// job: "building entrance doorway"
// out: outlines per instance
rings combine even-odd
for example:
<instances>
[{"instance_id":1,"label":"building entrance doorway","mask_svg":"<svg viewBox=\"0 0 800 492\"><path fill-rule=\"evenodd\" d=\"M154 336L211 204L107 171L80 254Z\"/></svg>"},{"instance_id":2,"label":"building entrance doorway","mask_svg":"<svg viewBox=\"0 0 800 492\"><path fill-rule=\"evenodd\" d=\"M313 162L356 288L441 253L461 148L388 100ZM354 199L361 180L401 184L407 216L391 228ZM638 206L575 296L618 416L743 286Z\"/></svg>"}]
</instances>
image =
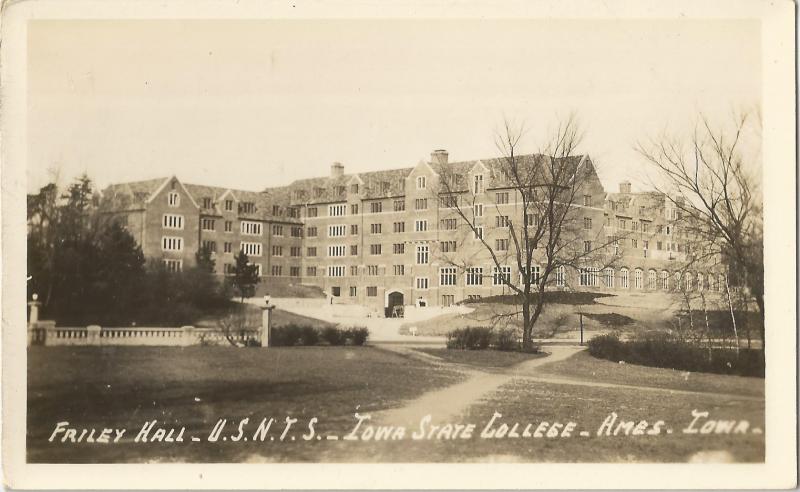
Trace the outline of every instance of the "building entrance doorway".
<instances>
[{"instance_id":1,"label":"building entrance doorway","mask_svg":"<svg viewBox=\"0 0 800 492\"><path fill-rule=\"evenodd\" d=\"M403 317L404 295L400 292L392 292L388 294L387 300L387 304L385 310L385 317L392 318Z\"/></svg>"}]
</instances>

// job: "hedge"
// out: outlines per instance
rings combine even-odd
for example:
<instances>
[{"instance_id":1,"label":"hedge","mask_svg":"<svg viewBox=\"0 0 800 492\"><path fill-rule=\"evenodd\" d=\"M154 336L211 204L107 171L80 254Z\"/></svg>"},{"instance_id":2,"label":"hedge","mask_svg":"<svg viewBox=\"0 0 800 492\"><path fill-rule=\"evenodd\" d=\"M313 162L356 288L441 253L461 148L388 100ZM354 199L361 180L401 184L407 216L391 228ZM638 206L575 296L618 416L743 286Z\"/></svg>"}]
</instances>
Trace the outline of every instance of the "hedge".
<instances>
[{"instance_id":1,"label":"hedge","mask_svg":"<svg viewBox=\"0 0 800 492\"><path fill-rule=\"evenodd\" d=\"M271 335L270 346L314 346L324 344L332 346L337 346L349 344L359 346L365 345L369 335L368 329L363 327L344 329L333 327L326 327L321 330L309 325L301 325L289 324L284 326L272 328Z\"/></svg>"},{"instance_id":2,"label":"hedge","mask_svg":"<svg viewBox=\"0 0 800 492\"><path fill-rule=\"evenodd\" d=\"M494 330L488 327L467 327L450 331L447 335L446 347L450 349L471 350L483 350L491 348L496 350L505 351L515 351L521 349L521 345L516 331L512 329L506 329Z\"/></svg>"},{"instance_id":3,"label":"hedge","mask_svg":"<svg viewBox=\"0 0 800 492\"><path fill-rule=\"evenodd\" d=\"M709 351L708 347L693 344L675 338L664 332L651 333L629 341L621 341L616 335L603 335L592 338L588 343L588 351L593 357L619 362L679 370L757 377L764 377L764 363L761 351L749 349L740 349L739 353L730 349L713 348Z\"/></svg>"}]
</instances>

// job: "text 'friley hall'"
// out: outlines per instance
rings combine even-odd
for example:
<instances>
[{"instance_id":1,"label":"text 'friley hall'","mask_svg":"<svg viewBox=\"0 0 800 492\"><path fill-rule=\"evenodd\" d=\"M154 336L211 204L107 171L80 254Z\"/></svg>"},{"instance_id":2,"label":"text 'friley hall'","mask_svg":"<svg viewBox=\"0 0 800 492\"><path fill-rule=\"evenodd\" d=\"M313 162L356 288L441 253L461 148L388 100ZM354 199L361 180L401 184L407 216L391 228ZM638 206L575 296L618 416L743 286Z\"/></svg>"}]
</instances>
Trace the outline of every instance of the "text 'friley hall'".
<instances>
[{"instance_id":1,"label":"text 'friley hall'","mask_svg":"<svg viewBox=\"0 0 800 492\"><path fill-rule=\"evenodd\" d=\"M502 157L449 163L447 151L438 150L414 167L346 175L343 164L333 163L326 177L296 180L289 185L257 192L186 183L174 177L111 185L103 191L102 208L120 221L140 244L146 258L161 259L171 271L194 264L199 248L211 250L218 275L231 274L238 251L244 251L261 276L259 291L278 292L290 283L318 286L337 303L363 304L384 316L396 305L449 306L459 301L509 293L506 283L521 277L510 232L511 224L534 223L541 219L523 212L520 188L511 183ZM588 155L561 159L571 174L583 176L571 204L570 234L576 247L589 251L604 251L613 261L587 254L581 264L558 266L549 277L547 289L636 289L644 292L683 289L722 290L725 276L720 264L688 268L690 238L677 224L681 216L671 200L656 191L632 192L630 182L620 183L618 192L605 192ZM462 185L443 196L438 182L444 175L456 177ZM535 285L539 280L538 251L534 251L530 277ZM515 158L532 166L545 155L533 154Z\"/></svg>"}]
</instances>

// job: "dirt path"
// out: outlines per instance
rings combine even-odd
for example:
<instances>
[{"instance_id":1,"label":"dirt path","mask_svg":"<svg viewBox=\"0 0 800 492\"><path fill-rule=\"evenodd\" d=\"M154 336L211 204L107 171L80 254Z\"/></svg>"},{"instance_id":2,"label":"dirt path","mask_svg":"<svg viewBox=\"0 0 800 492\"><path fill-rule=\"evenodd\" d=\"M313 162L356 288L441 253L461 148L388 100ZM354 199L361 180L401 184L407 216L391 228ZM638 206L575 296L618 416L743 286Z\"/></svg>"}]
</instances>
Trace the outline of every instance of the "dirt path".
<instances>
[{"instance_id":1,"label":"dirt path","mask_svg":"<svg viewBox=\"0 0 800 492\"><path fill-rule=\"evenodd\" d=\"M529 373L539 366L565 359L580 351L583 347L563 346L554 346L545 348L551 354L546 357L534 359L515 366L505 373L487 373L476 370L462 370L470 377L467 381L429 392L401 407L378 413L373 416L373 421L396 425L416 426L422 418L430 414L433 423L451 421L484 396L517 377L523 376ZM407 351L408 349L397 348L393 350L402 350Z\"/></svg>"}]
</instances>

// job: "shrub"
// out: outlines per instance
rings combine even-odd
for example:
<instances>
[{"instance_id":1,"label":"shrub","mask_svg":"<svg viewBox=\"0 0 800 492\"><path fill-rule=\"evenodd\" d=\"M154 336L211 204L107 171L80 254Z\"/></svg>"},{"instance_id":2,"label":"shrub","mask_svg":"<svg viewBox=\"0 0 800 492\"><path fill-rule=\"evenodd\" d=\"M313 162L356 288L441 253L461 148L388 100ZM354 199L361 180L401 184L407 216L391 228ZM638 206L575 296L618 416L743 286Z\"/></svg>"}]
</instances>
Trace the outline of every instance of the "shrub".
<instances>
[{"instance_id":1,"label":"shrub","mask_svg":"<svg viewBox=\"0 0 800 492\"><path fill-rule=\"evenodd\" d=\"M344 345L346 341L346 332L335 327L329 327L324 328L321 333L321 338L330 345L333 346Z\"/></svg>"},{"instance_id":2,"label":"shrub","mask_svg":"<svg viewBox=\"0 0 800 492\"><path fill-rule=\"evenodd\" d=\"M369 335L369 330L365 327L354 327L347 330L347 338L351 340L353 345L360 346L365 345Z\"/></svg>"},{"instance_id":3,"label":"shrub","mask_svg":"<svg viewBox=\"0 0 800 492\"><path fill-rule=\"evenodd\" d=\"M487 327L467 327L451 331L447 335L447 348L467 350L482 350L489 347L492 339L492 330Z\"/></svg>"},{"instance_id":4,"label":"shrub","mask_svg":"<svg viewBox=\"0 0 800 492\"><path fill-rule=\"evenodd\" d=\"M309 325L300 327L300 339L301 345L306 346L313 346L318 344L320 338L319 331L315 328Z\"/></svg>"},{"instance_id":5,"label":"shrub","mask_svg":"<svg viewBox=\"0 0 800 492\"><path fill-rule=\"evenodd\" d=\"M497 332L494 338L494 346L497 350L504 351L514 351L520 348L516 331L512 329L502 329Z\"/></svg>"},{"instance_id":6,"label":"shrub","mask_svg":"<svg viewBox=\"0 0 800 492\"><path fill-rule=\"evenodd\" d=\"M619 361L622 354L622 343L616 335L602 335L592 338L588 343L588 350L590 354L595 357L615 361Z\"/></svg>"}]
</instances>

